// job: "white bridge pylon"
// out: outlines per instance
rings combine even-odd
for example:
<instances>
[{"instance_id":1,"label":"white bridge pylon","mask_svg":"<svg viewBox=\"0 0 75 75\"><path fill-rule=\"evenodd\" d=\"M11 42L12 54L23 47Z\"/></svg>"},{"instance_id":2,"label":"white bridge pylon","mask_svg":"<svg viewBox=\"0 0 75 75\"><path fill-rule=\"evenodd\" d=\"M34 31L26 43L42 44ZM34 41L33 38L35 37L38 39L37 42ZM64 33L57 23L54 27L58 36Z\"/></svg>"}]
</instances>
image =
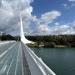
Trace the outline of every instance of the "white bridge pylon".
<instances>
[{"instance_id":1,"label":"white bridge pylon","mask_svg":"<svg viewBox=\"0 0 75 75\"><path fill-rule=\"evenodd\" d=\"M21 40L24 44L29 43L33 43L33 42L26 39L24 34L23 27L23 23L21 14L20 13L20 18L21 26L21 30L20 34Z\"/></svg>"}]
</instances>

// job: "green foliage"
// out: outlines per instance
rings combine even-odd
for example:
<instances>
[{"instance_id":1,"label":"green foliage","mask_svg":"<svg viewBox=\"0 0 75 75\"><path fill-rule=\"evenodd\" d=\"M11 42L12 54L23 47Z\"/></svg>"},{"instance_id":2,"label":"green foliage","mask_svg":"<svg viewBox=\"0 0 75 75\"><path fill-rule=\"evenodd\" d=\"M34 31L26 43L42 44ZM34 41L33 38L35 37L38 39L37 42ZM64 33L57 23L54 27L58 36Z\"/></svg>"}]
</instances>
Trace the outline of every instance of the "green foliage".
<instances>
[{"instance_id":1,"label":"green foliage","mask_svg":"<svg viewBox=\"0 0 75 75\"><path fill-rule=\"evenodd\" d=\"M38 45L41 44L42 41L44 45L50 47L50 46L53 47L56 45L64 45L65 46L66 45L68 47L75 47L75 35L51 35L47 36L26 36L28 40L29 39L30 40L38 43Z\"/></svg>"},{"instance_id":2,"label":"green foliage","mask_svg":"<svg viewBox=\"0 0 75 75\"><path fill-rule=\"evenodd\" d=\"M8 34L4 34L0 36L0 40L3 41L14 40L16 40L17 42L18 38L16 37L14 37Z\"/></svg>"},{"instance_id":3,"label":"green foliage","mask_svg":"<svg viewBox=\"0 0 75 75\"><path fill-rule=\"evenodd\" d=\"M34 46L36 46L37 47L42 44L43 45L45 46L43 47L57 47L55 46L59 47L57 46L64 47L75 47L75 35L50 35L46 36L26 36L26 38L32 41L36 42L36 44ZM0 38L2 41L9 40L13 40L20 41L20 36L14 36L14 37L8 34L2 34L4 35L0 36ZM32 47L33 45L31 45Z\"/></svg>"}]
</instances>

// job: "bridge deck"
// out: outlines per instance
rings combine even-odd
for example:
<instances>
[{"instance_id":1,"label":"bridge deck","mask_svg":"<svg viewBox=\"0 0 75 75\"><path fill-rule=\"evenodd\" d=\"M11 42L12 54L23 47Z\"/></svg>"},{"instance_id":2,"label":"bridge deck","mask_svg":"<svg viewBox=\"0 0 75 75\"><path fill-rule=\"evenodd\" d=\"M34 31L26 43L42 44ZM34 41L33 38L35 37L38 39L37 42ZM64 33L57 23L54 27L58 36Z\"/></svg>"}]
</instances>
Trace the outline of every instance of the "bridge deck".
<instances>
[{"instance_id":1,"label":"bridge deck","mask_svg":"<svg viewBox=\"0 0 75 75\"><path fill-rule=\"evenodd\" d=\"M41 60L42 59L40 59L36 56L34 52L32 52L30 48L29 48L24 44L21 42L7 42L9 43L4 43L3 45L3 42L0 46L0 75L55 75L55 73L46 66Z\"/></svg>"},{"instance_id":2,"label":"bridge deck","mask_svg":"<svg viewBox=\"0 0 75 75\"><path fill-rule=\"evenodd\" d=\"M24 52L22 48L22 52L23 62L23 67L24 75L31 75L31 74L28 63Z\"/></svg>"}]
</instances>

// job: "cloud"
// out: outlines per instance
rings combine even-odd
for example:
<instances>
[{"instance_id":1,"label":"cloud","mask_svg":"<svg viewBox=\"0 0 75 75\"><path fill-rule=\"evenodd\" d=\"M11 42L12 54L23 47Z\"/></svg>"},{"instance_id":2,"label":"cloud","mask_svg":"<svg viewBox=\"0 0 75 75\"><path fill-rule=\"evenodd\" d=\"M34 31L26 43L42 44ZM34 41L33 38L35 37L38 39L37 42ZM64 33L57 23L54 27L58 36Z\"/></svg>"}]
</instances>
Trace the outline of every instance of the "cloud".
<instances>
[{"instance_id":1,"label":"cloud","mask_svg":"<svg viewBox=\"0 0 75 75\"><path fill-rule=\"evenodd\" d=\"M55 25L60 25L59 22L55 22Z\"/></svg>"},{"instance_id":2,"label":"cloud","mask_svg":"<svg viewBox=\"0 0 75 75\"><path fill-rule=\"evenodd\" d=\"M69 28L69 26L65 25L57 25L59 26L56 25L52 27L45 27L46 30L47 28L46 32L47 33L43 32L45 35L49 34L47 35L52 35L65 34L69 32L67 32ZM44 29L43 28L43 30L44 30Z\"/></svg>"},{"instance_id":3,"label":"cloud","mask_svg":"<svg viewBox=\"0 0 75 75\"><path fill-rule=\"evenodd\" d=\"M45 35L48 34L52 34L50 35L55 34L67 34L71 33L71 34L75 33L75 22L73 22L70 24L61 25L59 22L54 22L56 19L62 15L60 11L54 10L46 12L43 14L42 14L40 18L37 18L37 16L34 16L31 14L33 10L33 7L30 5L33 0L0 0L0 31L1 31L15 35L21 34L20 33L20 21L19 17L21 12L23 17L23 22L24 30L28 35L28 33L32 34L37 33L41 35L42 33L42 35L45 34ZM55 24L51 27L48 25L50 24L53 23Z\"/></svg>"},{"instance_id":4,"label":"cloud","mask_svg":"<svg viewBox=\"0 0 75 75\"><path fill-rule=\"evenodd\" d=\"M37 32L43 34L41 33L47 34L49 32L49 28L48 24L52 23L52 22L60 16L61 16L61 13L58 11L52 10L54 11L45 12L47 13L42 14L40 18L39 18L34 21L38 21L36 22L37 24Z\"/></svg>"},{"instance_id":5,"label":"cloud","mask_svg":"<svg viewBox=\"0 0 75 75\"><path fill-rule=\"evenodd\" d=\"M71 2L75 2L75 0L68 0Z\"/></svg>"},{"instance_id":6,"label":"cloud","mask_svg":"<svg viewBox=\"0 0 75 75\"><path fill-rule=\"evenodd\" d=\"M59 16L61 16L61 13L58 11L52 10L54 11L47 12L41 16L41 21L46 23L50 23L51 22Z\"/></svg>"},{"instance_id":7,"label":"cloud","mask_svg":"<svg viewBox=\"0 0 75 75\"><path fill-rule=\"evenodd\" d=\"M60 26L55 26L51 28L51 32L49 33L56 35L61 34L65 34L69 28L69 26L67 25L58 25Z\"/></svg>"},{"instance_id":8,"label":"cloud","mask_svg":"<svg viewBox=\"0 0 75 75\"><path fill-rule=\"evenodd\" d=\"M41 35L53 35L66 34L75 34L75 21L71 22L73 23L66 24L62 24L58 23L59 22L54 23L54 25L50 27L51 26L45 25L39 25L38 28L39 26L38 30L38 34Z\"/></svg>"},{"instance_id":9,"label":"cloud","mask_svg":"<svg viewBox=\"0 0 75 75\"><path fill-rule=\"evenodd\" d=\"M75 21L71 22L73 23L63 25L59 24L60 25L56 25L52 27L50 27L48 33L52 35L67 34L75 34Z\"/></svg>"},{"instance_id":10,"label":"cloud","mask_svg":"<svg viewBox=\"0 0 75 75\"><path fill-rule=\"evenodd\" d=\"M71 3L70 7L75 7L75 0L67 0Z\"/></svg>"},{"instance_id":11,"label":"cloud","mask_svg":"<svg viewBox=\"0 0 75 75\"><path fill-rule=\"evenodd\" d=\"M54 21L57 17L61 16L61 13L60 12L55 10L47 12L43 14L42 14L40 18L38 18L35 16L34 16L31 14L33 10L33 7L29 4L32 4L30 3L34 1L32 0L1 0L0 5L0 15L1 19L0 20L0 31L1 31L15 35L20 33L20 22L19 17L20 13L21 13L23 17L23 21L24 31L28 33L33 33L31 32L35 33L39 33L40 31L40 33L45 32L45 33L49 31L48 24ZM30 26L34 25L33 28Z\"/></svg>"},{"instance_id":12,"label":"cloud","mask_svg":"<svg viewBox=\"0 0 75 75\"><path fill-rule=\"evenodd\" d=\"M75 7L75 0L68 0L68 3L65 3L61 5L65 7L63 8L70 9L72 8Z\"/></svg>"},{"instance_id":13,"label":"cloud","mask_svg":"<svg viewBox=\"0 0 75 75\"><path fill-rule=\"evenodd\" d=\"M33 10L33 9L30 4L33 0L0 0L0 31L8 33L12 33L13 35L18 34L19 34L20 29L19 31L20 28L19 21L20 23L19 17L20 13L22 13L24 25L24 29L29 23L29 21L27 21L31 18L31 14Z\"/></svg>"},{"instance_id":14,"label":"cloud","mask_svg":"<svg viewBox=\"0 0 75 75\"><path fill-rule=\"evenodd\" d=\"M61 4L63 5L65 9L69 9L73 6L68 4L64 3L66 4Z\"/></svg>"}]
</instances>

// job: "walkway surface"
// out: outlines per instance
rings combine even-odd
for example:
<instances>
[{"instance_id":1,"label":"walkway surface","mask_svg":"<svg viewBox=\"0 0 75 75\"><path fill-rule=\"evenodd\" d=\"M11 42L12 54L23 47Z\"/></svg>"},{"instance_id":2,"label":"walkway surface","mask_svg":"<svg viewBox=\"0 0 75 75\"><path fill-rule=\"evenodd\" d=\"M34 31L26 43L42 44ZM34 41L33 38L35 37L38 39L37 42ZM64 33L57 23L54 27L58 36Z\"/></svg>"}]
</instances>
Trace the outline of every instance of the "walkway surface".
<instances>
[{"instance_id":1,"label":"walkway surface","mask_svg":"<svg viewBox=\"0 0 75 75\"><path fill-rule=\"evenodd\" d=\"M29 48L24 44L21 42L17 42L13 41L15 42L11 41L13 42L0 42L1 43L0 46L0 75L55 75L55 73L45 65L41 59L37 57L37 55Z\"/></svg>"}]
</instances>

